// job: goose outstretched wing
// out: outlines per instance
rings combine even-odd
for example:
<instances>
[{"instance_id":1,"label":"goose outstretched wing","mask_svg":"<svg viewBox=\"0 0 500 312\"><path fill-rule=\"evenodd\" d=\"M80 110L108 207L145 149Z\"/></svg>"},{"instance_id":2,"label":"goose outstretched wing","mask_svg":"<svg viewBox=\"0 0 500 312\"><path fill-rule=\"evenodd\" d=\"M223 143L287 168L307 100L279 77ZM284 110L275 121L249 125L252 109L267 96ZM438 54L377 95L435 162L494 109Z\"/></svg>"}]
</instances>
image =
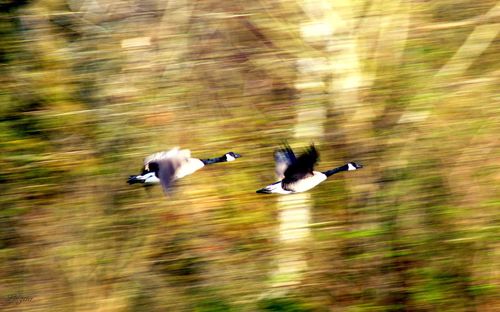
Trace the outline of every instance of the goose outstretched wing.
<instances>
[{"instance_id":1,"label":"goose outstretched wing","mask_svg":"<svg viewBox=\"0 0 500 312\"><path fill-rule=\"evenodd\" d=\"M289 145L285 144L284 147L276 151L274 155L275 163L275 173L277 177L281 180L285 177L285 172L290 165L293 164L297 160L295 155L292 149L291 149Z\"/></svg>"},{"instance_id":2,"label":"goose outstretched wing","mask_svg":"<svg viewBox=\"0 0 500 312\"><path fill-rule=\"evenodd\" d=\"M151 172L152 171L157 172L158 177L163 188L165 192L169 191L173 183L176 178L176 173L179 168L184 164L189 161L190 155L190 150L186 149L179 149L179 147L176 147L170 150L155 153L145 158L144 163L144 170Z\"/></svg>"},{"instance_id":3,"label":"goose outstretched wing","mask_svg":"<svg viewBox=\"0 0 500 312\"><path fill-rule=\"evenodd\" d=\"M319 158L319 154L314 145L310 145L310 147L293 162L288 166L284 173L283 185L290 184L313 175L313 169Z\"/></svg>"},{"instance_id":4,"label":"goose outstretched wing","mask_svg":"<svg viewBox=\"0 0 500 312\"><path fill-rule=\"evenodd\" d=\"M174 158L167 158L151 163L151 165L158 165L158 177L164 191L167 192L169 191L175 179L175 174L178 169L182 163L178 159Z\"/></svg>"},{"instance_id":5,"label":"goose outstretched wing","mask_svg":"<svg viewBox=\"0 0 500 312\"><path fill-rule=\"evenodd\" d=\"M148 156L144 159L144 166L148 171L149 164L156 161L156 162L168 159L172 159L175 158L179 160L187 161L191 156L190 151L189 149L182 149L182 151L179 147L175 147L167 151L163 151L152 154Z\"/></svg>"}]
</instances>

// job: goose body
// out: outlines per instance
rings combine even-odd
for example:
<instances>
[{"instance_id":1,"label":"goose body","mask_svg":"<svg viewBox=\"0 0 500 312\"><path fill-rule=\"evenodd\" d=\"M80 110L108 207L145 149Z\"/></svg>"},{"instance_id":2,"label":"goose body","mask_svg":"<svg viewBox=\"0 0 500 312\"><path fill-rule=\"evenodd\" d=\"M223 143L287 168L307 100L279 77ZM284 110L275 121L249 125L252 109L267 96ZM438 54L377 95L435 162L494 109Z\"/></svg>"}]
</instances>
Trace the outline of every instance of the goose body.
<instances>
[{"instance_id":1,"label":"goose body","mask_svg":"<svg viewBox=\"0 0 500 312\"><path fill-rule=\"evenodd\" d=\"M275 153L276 170L276 174L281 180L256 191L257 193L274 194L285 194L298 193L308 191L327 179L330 176L336 173L344 171L350 171L359 169L363 167L362 165L354 162L350 162L342 166L323 172L313 170L315 165L319 157L319 153L312 144L305 152L298 157L296 157L292 149L288 146L286 146Z\"/></svg>"},{"instance_id":2,"label":"goose body","mask_svg":"<svg viewBox=\"0 0 500 312\"><path fill-rule=\"evenodd\" d=\"M191 157L191 152L187 149L180 149L176 147L170 150L159 152L150 155L144 159L144 164L140 175L133 175L128 178L127 183L131 184L140 183L146 185L161 184L164 190L168 191L175 180L182 178L195 172L207 165L222 162L233 161L242 156L233 152L229 152L219 157L214 158L202 159Z\"/></svg>"}]
</instances>

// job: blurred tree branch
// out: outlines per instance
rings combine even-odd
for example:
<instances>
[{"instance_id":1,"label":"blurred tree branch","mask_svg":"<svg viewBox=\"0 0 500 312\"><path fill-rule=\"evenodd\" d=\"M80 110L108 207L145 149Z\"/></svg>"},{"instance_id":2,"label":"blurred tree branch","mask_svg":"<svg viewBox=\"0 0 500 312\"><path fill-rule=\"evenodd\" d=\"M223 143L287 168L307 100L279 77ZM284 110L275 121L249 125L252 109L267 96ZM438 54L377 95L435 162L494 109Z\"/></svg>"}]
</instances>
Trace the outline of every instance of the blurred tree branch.
<instances>
[{"instance_id":1,"label":"blurred tree branch","mask_svg":"<svg viewBox=\"0 0 500 312\"><path fill-rule=\"evenodd\" d=\"M500 23L477 25L469 34L465 41L456 51L453 55L432 77L425 86L427 90L421 90L420 92L432 91L436 93L433 98L427 100L425 105L420 107L420 109L426 109L429 114L440 99L439 94L444 94L447 90L442 86L447 86L456 82L467 70L475 61L490 45L500 32ZM497 16L500 11L500 1L496 6L489 11L486 16L492 15ZM404 120L408 114L414 114L411 112L407 112L401 116L400 120ZM411 110L414 105L409 105ZM406 144L411 144L411 140ZM422 119L417 120L422 121Z\"/></svg>"},{"instance_id":2,"label":"blurred tree branch","mask_svg":"<svg viewBox=\"0 0 500 312\"><path fill-rule=\"evenodd\" d=\"M494 23L498 24L498 20L500 17L500 3L498 3L486 13L480 16L465 20L461 21L454 22L438 23L429 25L419 26L414 27L412 30L438 30L470 26L478 26L483 24Z\"/></svg>"}]
</instances>

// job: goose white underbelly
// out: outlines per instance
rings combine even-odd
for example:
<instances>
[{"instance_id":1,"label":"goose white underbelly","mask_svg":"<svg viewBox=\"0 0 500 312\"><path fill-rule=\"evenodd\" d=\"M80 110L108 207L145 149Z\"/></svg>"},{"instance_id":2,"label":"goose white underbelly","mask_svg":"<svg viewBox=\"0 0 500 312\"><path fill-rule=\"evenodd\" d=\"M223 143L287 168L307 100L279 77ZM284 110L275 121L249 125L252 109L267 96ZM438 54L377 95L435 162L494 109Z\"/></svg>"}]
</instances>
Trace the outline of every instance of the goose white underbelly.
<instances>
[{"instance_id":1,"label":"goose white underbelly","mask_svg":"<svg viewBox=\"0 0 500 312\"><path fill-rule=\"evenodd\" d=\"M175 179L179 179L186 176L191 174L205 166L204 165L204 164L201 160L194 158L188 158L176 171L175 175Z\"/></svg>"},{"instance_id":2,"label":"goose white underbelly","mask_svg":"<svg viewBox=\"0 0 500 312\"><path fill-rule=\"evenodd\" d=\"M280 194L289 194L293 192L291 191L285 190L282 188L282 184L281 181L279 181L265 187L264 190L266 190L267 193Z\"/></svg>"},{"instance_id":3,"label":"goose white underbelly","mask_svg":"<svg viewBox=\"0 0 500 312\"><path fill-rule=\"evenodd\" d=\"M299 181L289 184L286 188L291 190L294 192L304 192L309 190L313 188L328 178L327 177L326 175L322 173L317 171L313 171L313 175L307 178L299 180Z\"/></svg>"}]
</instances>

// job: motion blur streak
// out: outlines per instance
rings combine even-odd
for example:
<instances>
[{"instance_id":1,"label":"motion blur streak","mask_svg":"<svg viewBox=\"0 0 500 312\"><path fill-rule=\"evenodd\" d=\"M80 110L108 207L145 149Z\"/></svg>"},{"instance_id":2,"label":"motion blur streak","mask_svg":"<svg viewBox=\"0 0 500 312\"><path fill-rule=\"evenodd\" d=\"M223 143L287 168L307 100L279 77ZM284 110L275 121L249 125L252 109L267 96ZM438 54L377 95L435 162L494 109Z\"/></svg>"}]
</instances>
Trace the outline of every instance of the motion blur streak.
<instances>
[{"instance_id":1,"label":"motion blur streak","mask_svg":"<svg viewBox=\"0 0 500 312\"><path fill-rule=\"evenodd\" d=\"M183 1L147 0L0 0L0 306L2 311L469 311L500 311L498 296L498 217L500 176L499 117L500 2L496 0L360 1L335 0ZM273 151L285 141L298 151L314 143L322 153L317 168L320 172L353 161L364 164L363 170L336 175L304 194L286 196L255 194L255 190L274 179ZM210 166L179 181L166 197L160 188L125 184L128 175L139 171L144 156L180 145L201 158L236 151L245 157L221 166Z\"/></svg>"}]
</instances>

